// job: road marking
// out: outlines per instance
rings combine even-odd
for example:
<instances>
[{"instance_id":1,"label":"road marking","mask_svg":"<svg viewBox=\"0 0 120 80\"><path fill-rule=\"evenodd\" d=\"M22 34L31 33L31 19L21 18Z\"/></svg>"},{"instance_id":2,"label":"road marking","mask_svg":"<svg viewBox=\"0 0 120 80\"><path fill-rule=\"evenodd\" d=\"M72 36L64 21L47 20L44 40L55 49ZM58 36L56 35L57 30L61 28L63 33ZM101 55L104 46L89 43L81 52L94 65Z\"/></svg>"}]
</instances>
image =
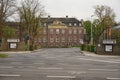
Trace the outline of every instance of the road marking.
<instances>
[{"instance_id":1,"label":"road marking","mask_svg":"<svg viewBox=\"0 0 120 80\"><path fill-rule=\"evenodd\" d=\"M101 60L95 59L89 59L83 58L79 58L79 59L92 61L102 62L113 63L120 63L120 62L112 61Z\"/></svg>"},{"instance_id":2,"label":"road marking","mask_svg":"<svg viewBox=\"0 0 120 80\"><path fill-rule=\"evenodd\" d=\"M46 76L49 78L76 78L76 76Z\"/></svg>"},{"instance_id":3,"label":"road marking","mask_svg":"<svg viewBox=\"0 0 120 80\"><path fill-rule=\"evenodd\" d=\"M105 79L116 80L120 80L120 78L112 78L109 77Z\"/></svg>"},{"instance_id":4,"label":"road marking","mask_svg":"<svg viewBox=\"0 0 120 80\"><path fill-rule=\"evenodd\" d=\"M89 69L87 70L98 71L118 71L118 69Z\"/></svg>"},{"instance_id":5,"label":"road marking","mask_svg":"<svg viewBox=\"0 0 120 80\"><path fill-rule=\"evenodd\" d=\"M40 67L37 68L40 69L49 69L56 70L57 69L62 70L63 68L51 67L44 68Z\"/></svg>"},{"instance_id":6,"label":"road marking","mask_svg":"<svg viewBox=\"0 0 120 80\"><path fill-rule=\"evenodd\" d=\"M0 66L0 68L13 68L13 66Z\"/></svg>"},{"instance_id":7,"label":"road marking","mask_svg":"<svg viewBox=\"0 0 120 80\"><path fill-rule=\"evenodd\" d=\"M22 75L16 74L0 74L1 77L18 77Z\"/></svg>"},{"instance_id":8,"label":"road marking","mask_svg":"<svg viewBox=\"0 0 120 80\"><path fill-rule=\"evenodd\" d=\"M46 64L44 63L32 63L35 64Z\"/></svg>"},{"instance_id":9,"label":"road marking","mask_svg":"<svg viewBox=\"0 0 120 80\"><path fill-rule=\"evenodd\" d=\"M87 73L85 71L81 72L83 71L80 72L76 71L70 71L67 73L74 74L80 74Z\"/></svg>"}]
</instances>

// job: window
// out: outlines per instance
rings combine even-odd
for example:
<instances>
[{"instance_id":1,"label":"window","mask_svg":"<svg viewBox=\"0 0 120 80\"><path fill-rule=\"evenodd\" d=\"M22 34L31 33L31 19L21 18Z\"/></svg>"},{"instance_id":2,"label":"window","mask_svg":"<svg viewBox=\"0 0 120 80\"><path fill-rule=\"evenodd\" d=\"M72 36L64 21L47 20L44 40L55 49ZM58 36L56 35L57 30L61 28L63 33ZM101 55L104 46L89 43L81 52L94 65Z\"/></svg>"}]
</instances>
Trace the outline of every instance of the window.
<instances>
[{"instance_id":1,"label":"window","mask_svg":"<svg viewBox=\"0 0 120 80\"><path fill-rule=\"evenodd\" d=\"M47 38L45 36L43 39L43 42L47 42Z\"/></svg>"},{"instance_id":2,"label":"window","mask_svg":"<svg viewBox=\"0 0 120 80\"><path fill-rule=\"evenodd\" d=\"M68 42L72 42L72 38L70 36L68 39Z\"/></svg>"},{"instance_id":3,"label":"window","mask_svg":"<svg viewBox=\"0 0 120 80\"><path fill-rule=\"evenodd\" d=\"M39 43L43 42L42 41L40 37L39 39Z\"/></svg>"},{"instance_id":4,"label":"window","mask_svg":"<svg viewBox=\"0 0 120 80\"><path fill-rule=\"evenodd\" d=\"M56 29L56 34L59 34L59 29Z\"/></svg>"},{"instance_id":5,"label":"window","mask_svg":"<svg viewBox=\"0 0 120 80\"><path fill-rule=\"evenodd\" d=\"M57 36L56 38L56 42L59 42L59 38Z\"/></svg>"},{"instance_id":6,"label":"window","mask_svg":"<svg viewBox=\"0 0 120 80\"><path fill-rule=\"evenodd\" d=\"M44 28L43 33L46 34L46 30Z\"/></svg>"},{"instance_id":7,"label":"window","mask_svg":"<svg viewBox=\"0 0 120 80\"><path fill-rule=\"evenodd\" d=\"M81 34L81 30L79 30L79 34Z\"/></svg>"},{"instance_id":8,"label":"window","mask_svg":"<svg viewBox=\"0 0 120 80\"><path fill-rule=\"evenodd\" d=\"M44 26L47 26L46 22L45 24L44 22Z\"/></svg>"},{"instance_id":9,"label":"window","mask_svg":"<svg viewBox=\"0 0 120 80\"><path fill-rule=\"evenodd\" d=\"M70 28L69 30L69 34L72 34L72 30Z\"/></svg>"},{"instance_id":10,"label":"window","mask_svg":"<svg viewBox=\"0 0 120 80\"><path fill-rule=\"evenodd\" d=\"M52 38L50 38L50 42L54 42L54 39Z\"/></svg>"},{"instance_id":11,"label":"window","mask_svg":"<svg viewBox=\"0 0 120 80\"><path fill-rule=\"evenodd\" d=\"M74 42L76 42L77 41L77 37L75 35L74 37Z\"/></svg>"},{"instance_id":12,"label":"window","mask_svg":"<svg viewBox=\"0 0 120 80\"><path fill-rule=\"evenodd\" d=\"M76 22L75 24L74 22L74 26L77 26Z\"/></svg>"},{"instance_id":13,"label":"window","mask_svg":"<svg viewBox=\"0 0 120 80\"><path fill-rule=\"evenodd\" d=\"M65 34L65 29L62 29L62 34Z\"/></svg>"},{"instance_id":14,"label":"window","mask_svg":"<svg viewBox=\"0 0 120 80\"><path fill-rule=\"evenodd\" d=\"M79 26L81 26L81 23L79 23Z\"/></svg>"},{"instance_id":15,"label":"window","mask_svg":"<svg viewBox=\"0 0 120 80\"><path fill-rule=\"evenodd\" d=\"M62 42L65 42L65 37L62 37Z\"/></svg>"},{"instance_id":16,"label":"window","mask_svg":"<svg viewBox=\"0 0 120 80\"><path fill-rule=\"evenodd\" d=\"M75 28L74 30L74 34L77 34L77 30Z\"/></svg>"},{"instance_id":17,"label":"window","mask_svg":"<svg viewBox=\"0 0 120 80\"><path fill-rule=\"evenodd\" d=\"M53 29L50 29L50 34L53 34Z\"/></svg>"},{"instance_id":18,"label":"window","mask_svg":"<svg viewBox=\"0 0 120 80\"><path fill-rule=\"evenodd\" d=\"M69 22L69 26L72 26L71 22L70 24Z\"/></svg>"}]
</instances>

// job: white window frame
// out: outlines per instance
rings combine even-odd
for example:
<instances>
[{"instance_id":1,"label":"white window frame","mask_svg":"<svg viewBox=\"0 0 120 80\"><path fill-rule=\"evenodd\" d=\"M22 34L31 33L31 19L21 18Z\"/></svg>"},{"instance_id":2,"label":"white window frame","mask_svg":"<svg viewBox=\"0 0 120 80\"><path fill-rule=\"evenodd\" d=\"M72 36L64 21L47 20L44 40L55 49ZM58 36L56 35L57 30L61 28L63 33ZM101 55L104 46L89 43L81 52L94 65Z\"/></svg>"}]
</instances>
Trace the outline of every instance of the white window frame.
<instances>
[{"instance_id":1,"label":"white window frame","mask_svg":"<svg viewBox=\"0 0 120 80\"><path fill-rule=\"evenodd\" d=\"M77 29L74 29L73 33L76 34L77 34Z\"/></svg>"},{"instance_id":2,"label":"white window frame","mask_svg":"<svg viewBox=\"0 0 120 80\"><path fill-rule=\"evenodd\" d=\"M72 23L69 23L69 26L72 26Z\"/></svg>"},{"instance_id":3,"label":"white window frame","mask_svg":"<svg viewBox=\"0 0 120 80\"><path fill-rule=\"evenodd\" d=\"M58 29L56 29L56 34L59 34L60 32L60 30Z\"/></svg>"},{"instance_id":4,"label":"white window frame","mask_svg":"<svg viewBox=\"0 0 120 80\"><path fill-rule=\"evenodd\" d=\"M72 34L72 29L69 29L69 34Z\"/></svg>"},{"instance_id":5,"label":"white window frame","mask_svg":"<svg viewBox=\"0 0 120 80\"><path fill-rule=\"evenodd\" d=\"M54 30L52 29L50 29L50 34L53 34L54 32Z\"/></svg>"}]
</instances>

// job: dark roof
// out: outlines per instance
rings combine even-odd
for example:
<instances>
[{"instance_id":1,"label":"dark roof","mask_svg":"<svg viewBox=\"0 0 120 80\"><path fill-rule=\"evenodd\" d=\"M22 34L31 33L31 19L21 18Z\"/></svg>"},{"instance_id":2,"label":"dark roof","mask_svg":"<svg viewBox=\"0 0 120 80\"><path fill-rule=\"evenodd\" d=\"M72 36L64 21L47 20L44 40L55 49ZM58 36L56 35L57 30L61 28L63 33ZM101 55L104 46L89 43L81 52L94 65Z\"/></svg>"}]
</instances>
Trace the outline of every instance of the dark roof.
<instances>
[{"instance_id":1,"label":"dark roof","mask_svg":"<svg viewBox=\"0 0 120 80\"><path fill-rule=\"evenodd\" d=\"M47 23L47 25L51 24L56 20L60 21L65 24L69 26L69 24L70 22L72 26L73 26L75 22L77 26L80 26L80 23L82 27L82 22L78 20L75 18L67 18L69 17L62 18L58 18L48 17L46 18L42 18L42 22L45 23Z\"/></svg>"},{"instance_id":2,"label":"dark roof","mask_svg":"<svg viewBox=\"0 0 120 80\"><path fill-rule=\"evenodd\" d=\"M19 22L6 22L6 26L12 27L18 29L19 27Z\"/></svg>"},{"instance_id":3,"label":"dark roof","mask_svg":"<svg viewBox=\"0 0 120 80\"><path fill-rule=\"evenodd\" d=\"M75 18L42 18L43 23L44 22L51 23L56 20L58 20L64 23L67 23L72 22L70 23L74 22L79 23L81 22Z\"/></svg>"}]
</instances>

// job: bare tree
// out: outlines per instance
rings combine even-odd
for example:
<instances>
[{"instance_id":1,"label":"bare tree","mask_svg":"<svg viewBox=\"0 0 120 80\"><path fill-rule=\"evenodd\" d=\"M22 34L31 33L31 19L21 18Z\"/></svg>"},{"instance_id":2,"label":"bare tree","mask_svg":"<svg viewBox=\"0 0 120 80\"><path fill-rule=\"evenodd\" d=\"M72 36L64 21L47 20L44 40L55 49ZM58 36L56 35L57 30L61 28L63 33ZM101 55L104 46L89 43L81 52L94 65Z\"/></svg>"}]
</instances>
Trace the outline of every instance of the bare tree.
<instances>
[{"instance_id":1,"label":"bare tree","mask_svg":"<svg viewBox=\"0 0 120 80\"><path fill-rule=\"evenodd\" d=\"M16 0L0 0L0 21L4 21L9 17L15 13L16 5Z\"/></svg>"},{"instance_id":2,"label":"bare tree","mask_svg":"<svg viewBox=\"0 0 120 80\"><path fill-rule=\"evenodd\" d=\"M0 0L0 37L2 37L2 29L5 25L5 22L8 18L9 17L14 14L16 7L16 0Z\"/></svg>"},{"instance_id":3,"label":"bare tree","mask_svg":"<svg viewBox=\"0 0 120 80\"><path fill-rule=\"evenodd\" d=\"M39 0L23 0L22 2L22 6L17 10L19 10L19 14L21 22L25 32L26 33L29 35L30 39L30 45L32 49L33 49L35 41L36 35L37 37L38 30L41 25L40 26L41 22L41 18L44 14L44 7L41 5Z\"/></svg>"},{"instance_id":4,"label":"bare tree","mask_svg":"<svg viewBox=\"0 0 120 80\"><path fill-rule=\"evenodd\" d=\"M97 22L98 22L97 26L96 30L97 28L97 33L94 34L98 34L96 39L99 40L99 39L101 35L102 33L103 35L103 33L108 27L112 27L114 25L115 21L115 14L112 8L108 6L104 5L99 5L101 6L98 5L96 6L95 7L95 15L98 17ZM99 42L98 40L97 44Z\"/></svg>"}]
</instances>

